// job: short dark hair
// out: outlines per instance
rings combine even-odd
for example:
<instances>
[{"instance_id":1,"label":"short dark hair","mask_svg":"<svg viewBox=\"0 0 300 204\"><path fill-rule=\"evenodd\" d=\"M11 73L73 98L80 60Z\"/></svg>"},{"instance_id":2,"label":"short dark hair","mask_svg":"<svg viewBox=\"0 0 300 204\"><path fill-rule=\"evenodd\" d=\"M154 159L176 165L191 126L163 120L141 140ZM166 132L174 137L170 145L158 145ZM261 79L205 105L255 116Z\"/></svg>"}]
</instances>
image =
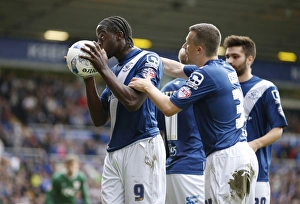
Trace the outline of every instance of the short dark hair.
<instances>
[{"instance_id":1,"label":"short dark hair","mask_svg":"<svg viewBox=\"0 0 300 204\"><path fill-rule=\"evenodd\" d=\"M204 23L198 23L200 24L196 24L189 27L189 31L193 31L197 34L196 35L193 40L195 45L201 45L204 49L207 56L209 57L217 55L219 46L220 46L221 40L221 34L218 28L212 24Z\"/></svg>"},{"instance_id":2,"label":"short dark hair","mask_svg":"<svg viewBox=\"0 0 300 204\"><path fill-rule=\"evenodd\" d=\"M251 55L255 60L256 54L256 47L255 43L250 37L246 36L244 36L230 35L224 39L223 45L225 48L226 49L232 47L238 46L242 46L242 47L245 52L246 57L250 56Z\"/></svg>"},{"instance_id":3,"label":"short dark hair","mask_svg":"<svg viewBox=\"0 0 300 204\"><path fill-rule=\"evenodd\" d=\"M111 16L102 20L98 25L102 25L100 26L107 31L115 34L119 32L121 32L123 33L126 44L124 48L124 50L128 50L130 48L134 46L133 40L132 37L132 29L130 25L127 20L126 21L123 17L117 16Z\"/></svg>"}]
</instances>

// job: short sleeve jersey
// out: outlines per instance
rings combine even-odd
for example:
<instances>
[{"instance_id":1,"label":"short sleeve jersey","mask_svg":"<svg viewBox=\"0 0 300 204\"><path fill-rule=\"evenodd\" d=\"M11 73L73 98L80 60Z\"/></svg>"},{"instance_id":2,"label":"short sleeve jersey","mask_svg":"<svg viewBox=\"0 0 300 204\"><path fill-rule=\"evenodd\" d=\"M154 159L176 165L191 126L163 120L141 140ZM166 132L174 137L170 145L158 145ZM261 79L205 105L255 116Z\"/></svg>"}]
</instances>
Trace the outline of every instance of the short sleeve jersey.
<instances>
[{"instance_id":1,"label":"short sleeve jersey","mask_svg":"<svg viewBox=\"0 0 300 204\"><path fill-rule=\"evenodd\" d=\"M176 106L184 110L193 104L194 113L202 140L205 152L207 156L216 151L230 147L240 141L246 141L245 120L243 105L243 97L242 92L237 75L233 67L223 60L220 59L216 60L209 60L204 66L199 68L194 65L184 65L184 72L189 78L185 85L180 88L170 99Z\"/></svg>"},{"instance_id":2,"label":"short sleeve jersey","mask_svg":"<svg viewBox=\"0 0 300 204\"><path fill-rule=\"evenodd\" d=\"M165 132L166 146L168 154L166 162L166 170L167 174L182 174L203 175L206 160L202 142L201 139L194 116L193 109L191 105L187 110L182 111L170 117L164 116L160 110L158 113L158 118L159 128ZM185 84L186 80L181 78L177 78L167 83L161 90L165 95L172 96L181 86Z\"/></svg>"},{"instance_id":3,"label":"short sleeve jersey","mask_svg":"<svg viewBox=\"0 0 300 204\"><path fill-rule=\"evenodd\" d=\"M244 99L245 115L247 122L247 134L248 132L247 140L250 141L257 139L263 136L273 128L278 127L283 127L287 126L287 123L281 104L280 96L277 87L271 82L267 80L262 79L254 75L250 80L241 83L242 91L243 89ZM269 171L272 155L272 145L268 145L268 146L261 148L256 151L259 167L258 181L263 181L265 182L269 180Z\"/></svg>"},{"instance_id":4,"label":"short sleeve jersey","mask_svg":"<svg viewBox=\"0 0 300 204\"><path fill-rule=\"evenodd\" d=\"M136 111L128 111L118 100L107 86L100 96L102 102L107 103L110 108L109 112L111 121L111 139L108 145L107 151L111 152L120 149L139 140L151 137L155 137L159 134L159 130L157 126L156 113L156 108L152 101L147 97L141 107ZM160 87L161 79L163 75L163 67L161 59L156 53L148 51L143 51L139 49L134 49L122 59L118 61L118 64L113 67L112 70L120 81L127 86L133 77L144 78L149 71L150 73L152 83L158 88Z\"/></svg>"}]
</instances>

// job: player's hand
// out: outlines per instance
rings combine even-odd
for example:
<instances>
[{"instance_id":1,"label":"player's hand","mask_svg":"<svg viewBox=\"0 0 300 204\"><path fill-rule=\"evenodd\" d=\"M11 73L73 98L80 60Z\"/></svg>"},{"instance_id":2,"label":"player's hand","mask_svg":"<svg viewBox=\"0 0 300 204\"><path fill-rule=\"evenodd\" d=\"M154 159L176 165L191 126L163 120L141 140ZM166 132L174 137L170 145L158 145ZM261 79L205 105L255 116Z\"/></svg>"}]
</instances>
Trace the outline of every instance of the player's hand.
<instances>
[{"instance_id":1,"label":"player's hand","mask_svg":"<svg viewBox=\"0 0 300 204\"><path fill-rule=\"evenodd\" d=\"M258 149L258 148L254 141L250 141L252 142L248 142L249 145L253 150L255 153Z\"/></svg>"},{"instance_id":2,"label":"player's hand","mask_svg":"<svg viewBox=\"0 0 300 204\"><path fill-rule=\"evenodd\" d=\"M107 68L108 64L108 58L105 50L101 48L99 44L94 41L93 40L94 45L95 46L93 46L89 44L85 44L86 47L81 48L81 50L88 54L84 56L82 55L81 55L78 57L89 60L97 71L99 71L104 68Z\"/></svg>"},{"instance_id":3,"label":"player's hand","mask_svg":"<svg viewBox=\"0 0 300 204\"><path fill-rule=\"evenodd\" d=\"M146 92L146 91L149 87L153 86L151 80L152 77L149 70L146 76L146 78L139 78L133 77L128 86L137 90L141 92Z\"/></svg>"}]
</instances>

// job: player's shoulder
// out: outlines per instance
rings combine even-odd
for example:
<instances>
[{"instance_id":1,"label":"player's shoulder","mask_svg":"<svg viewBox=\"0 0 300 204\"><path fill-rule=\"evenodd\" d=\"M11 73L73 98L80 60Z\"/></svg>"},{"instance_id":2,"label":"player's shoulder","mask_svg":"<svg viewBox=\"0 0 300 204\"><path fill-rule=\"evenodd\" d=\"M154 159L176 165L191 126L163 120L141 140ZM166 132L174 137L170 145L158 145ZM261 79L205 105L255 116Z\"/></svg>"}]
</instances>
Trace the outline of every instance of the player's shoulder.
<instances>
[{"instance_id":1,"label":"player's shoulder","mask_svg":"<svg viewBox=\"0 0 300 204\"><path fill-rule=\"evenodd\" d=\"M77 175L79 179L84 180L86 179L86 176L84 172L80 171L78 171L78 175Z\"/></svg>"},{"instance_id":2,"label":"player's shoulder","mask_svg":"<svg viewBox=\"0 0 300 204\"><path fill-rule=\"evenodd\" d=\"M145 53L143 57L141 58L143 58L143 62L146 64L143 64L147 67L151 67L155 69L161 68L162 70L163 66L162 61L159 55L156 53L152 51L149 51L143 50L144 54Z\"/></svg>"},{"instance_id":3,"label":"player's shoulder","mask_svg":"<svg viewBox=\"0 0 300 204\"><path fill-rule=\"evenodd\" d=\"M254 74L251 80L255 82L256 84L260 84L260 86L265 86L263 87L269 88L271 87L276 88L276 86L272 81L262 78L259 77L255 75Z\"/></svg>"},{"instance_id":4,"label":"player's shoulder","mask_svg":"<svg viewBox=\"0 0 300 204\"><path fill-rule=\"evenodd\" d=\"M52 175L52 180L58 180L63 177L65 173L63 172L54 172Z\"/></svg>"}]
</instances>

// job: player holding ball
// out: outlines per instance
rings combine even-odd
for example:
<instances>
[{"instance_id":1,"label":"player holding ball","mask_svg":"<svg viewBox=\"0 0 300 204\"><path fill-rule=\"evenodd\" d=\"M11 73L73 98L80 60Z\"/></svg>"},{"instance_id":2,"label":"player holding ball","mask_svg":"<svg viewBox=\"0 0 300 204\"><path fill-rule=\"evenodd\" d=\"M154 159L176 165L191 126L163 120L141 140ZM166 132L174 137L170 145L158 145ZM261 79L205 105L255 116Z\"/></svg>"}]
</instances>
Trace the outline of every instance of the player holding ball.
<instances>
[{"instance_id":1,"label":"player holding ball","mask_svg":"<svg viewBox=\"0 0 300 204\"><path fill-rule=\"evenodd\" d=\"M111 124L111 139L107 148L107 153L104 164L101 195L103 204L121 203L130 204L138 203L141 204L145 203L160 204L165 203L166 185L166 176L165 163L166 157L164 143L157 127L156 114L156 108L146 94L133 89L127 86L133 77L141 78L145 78L146 74L150 72L152 84L159 89L163 71L163 67L161 59L156 53L139 49L135 47L132 39L132 30L129 24L124 18L117 16L112 16L102 20L97 26L96 31L98 42L94 42L94 45L86 44L85 48L81 48L87 55L80 55L80 58L89 60L93 66L99 73L107 85L99 97L93 76L84 78L86 90L86 95L90 114L95 126L101 126L105 124L110 120ZM118 60L118 64L111 69L108 65L108 58L114 57Z\"/></svg>"}]
</instances>

